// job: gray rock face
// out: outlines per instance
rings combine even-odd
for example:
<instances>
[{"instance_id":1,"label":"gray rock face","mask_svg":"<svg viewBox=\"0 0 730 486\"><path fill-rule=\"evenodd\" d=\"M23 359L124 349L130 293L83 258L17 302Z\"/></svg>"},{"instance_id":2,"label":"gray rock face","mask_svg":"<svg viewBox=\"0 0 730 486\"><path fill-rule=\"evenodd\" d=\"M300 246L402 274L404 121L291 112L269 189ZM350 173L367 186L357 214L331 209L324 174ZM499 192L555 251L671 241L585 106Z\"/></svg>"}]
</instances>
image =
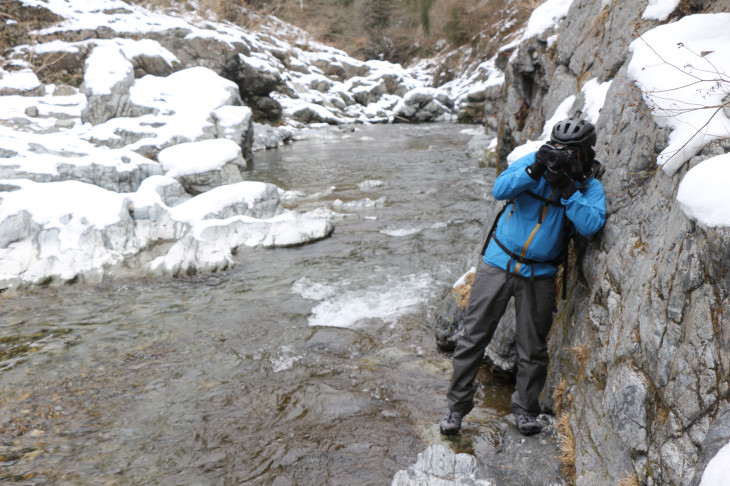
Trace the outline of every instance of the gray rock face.
<instances>
[{"instance_id":1,"label":"gray rock face","mask_svg":"<svg viewBox=\"0 0 730 486\"><path fill-rule=\"evenodd\" d=\"M601 484L620 479L627 469L650 484L691 484L692 478L704 469L700 460L709 429L725 436L712 438L711 443L728 441L726 408L728 347L724 337L728 321L728 253L719 249L730 244L728 230L699 228L687 220L674 198L679 180L660 173L639 186L627 191L628 169L606 172L606 192L624 195L611 201L609 221L600 238L590 243L575 278L564 321L556 323L549 350L559 361L551 368L549 387L562 380L575 385L573 411L580 416L573 429L576 437L576 463L585 472L577 484ZM568 347L586 346L590 353L584 369L566 359ZM620 140L619 124L609 122L603 127ZM654 144L633 143L635 148L644 147L647 160Z\"/></svg>"}]
</instances>

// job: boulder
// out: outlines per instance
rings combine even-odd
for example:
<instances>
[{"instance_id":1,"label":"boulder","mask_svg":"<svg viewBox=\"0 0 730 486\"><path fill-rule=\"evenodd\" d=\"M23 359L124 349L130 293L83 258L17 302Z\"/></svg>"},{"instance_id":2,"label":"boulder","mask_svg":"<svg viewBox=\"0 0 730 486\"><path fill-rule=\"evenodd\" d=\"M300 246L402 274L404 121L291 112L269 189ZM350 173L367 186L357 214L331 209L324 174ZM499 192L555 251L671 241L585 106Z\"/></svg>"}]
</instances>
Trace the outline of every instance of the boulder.
<instances>
[{"instance_id":1,"label":"boulder","mask_svg":"<svg viewBox=\"0 0 730 486\"><path fill-rule=\"evenodd\" d=\"M211 114L215 127L217 137L231 140L239 144L244 159L248 161L253 160L253 149L252 147L254 135L253 116L252 111L249 107L241 106L226 105L214 110Z\"/></svg>"},{"instance_id":2,"label":"boulder","mask_svg":"<svg viewBox=\"0 0 730 486\"><path fill-rule=\"evenodd\" d=\"M178 144L162 150L158 156L159 162L164 174L177 180L189 194L196 195L220 186L243 181L242 172L246 170L246 162L242 156L240 145L230 139L220 138L195 142Z\"/></svg>"},{"instance_id":3,"label":"boulder","mask_svg":"<svg viewBox=\"0 0 730 486\"><path fill-rule=\"evenodd\" d=\"M45 90L44 86L40 82L36 74L30 69L25 68L17 71L0 71L0 96L10 96L14 95L25 96L39 96L43 94Z\"/></svg>"},{"instance_id":4,"label":"boulder","mask_svg":"<svg viewBox=\"0 0 730 486\"><path fill-rule=\"evenodd\" d=\"M394 115L398 118L419 122L430 122L450 119L452 115L453 102L446 92L433 88L418 88L409 91L394 110Z\"/></svg>"},{"instance_id":5,"label":"boulder","mask_svg":"<svg viewBox=\"0 0 730 486\"><path fill-rule=\"evenodd\" d=\"M431 445L423 453L419 453L416 463L404 470L397 472L390 486L440 485L445 486L455 485L472 486L492 486L492 482L478 477L479 470L477 461L473 455L461 453L456 454L443 445Z\"/></svg>"},{"instance_id":6,"label":"boulder","mask_svg":"<svg viewBox=\"0 0 730 486\"><path fill-rule=\"evenodd\" d=\"M134 69L132 65L124 56L118 47L111 45L102 45L96 47L87 59L83 85L82 83L81 90L88 98L87 106L82 110L81 121L97 125L116 117L130 116L134 117L153 112L152 108L137 105L130 100L130 89L134 82Z\"/></svg>"}]
</instances>

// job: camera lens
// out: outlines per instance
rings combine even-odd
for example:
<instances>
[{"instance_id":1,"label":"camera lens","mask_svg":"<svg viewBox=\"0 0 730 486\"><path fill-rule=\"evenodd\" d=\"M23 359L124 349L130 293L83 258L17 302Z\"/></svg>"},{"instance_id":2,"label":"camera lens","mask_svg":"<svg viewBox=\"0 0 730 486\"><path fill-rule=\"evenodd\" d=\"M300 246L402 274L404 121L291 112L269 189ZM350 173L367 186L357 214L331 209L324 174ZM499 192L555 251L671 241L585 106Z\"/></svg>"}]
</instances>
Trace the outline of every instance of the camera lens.
<instances>
[{"instance_id":1,"label":"camera lens","mask_svg":"<svg viewBox=\"0 0 730 486\"><path fill-rule=\"evenodd\" d=\"M545 157L545 162L547 167L549 171L554 173L561 172L564 166L568 159L567 154L562 151L563 150L555 149L548 152Z\"/></svg>"}]
</instances>

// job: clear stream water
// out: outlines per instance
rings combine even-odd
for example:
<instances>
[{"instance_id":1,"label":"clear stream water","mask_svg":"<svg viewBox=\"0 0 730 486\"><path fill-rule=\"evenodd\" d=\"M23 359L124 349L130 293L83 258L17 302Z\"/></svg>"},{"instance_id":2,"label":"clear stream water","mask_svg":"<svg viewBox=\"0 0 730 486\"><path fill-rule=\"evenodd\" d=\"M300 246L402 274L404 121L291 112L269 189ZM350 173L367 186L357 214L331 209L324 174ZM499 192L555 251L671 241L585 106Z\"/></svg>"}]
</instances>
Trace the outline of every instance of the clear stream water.
<instances>
[{"instance_id":1,"label":"clear stream water","mask_svg":"<svg viewBox=\"0 0 730 486\"><path fill-rule=\"evenodd\" d=\"M450 358L436 349L433 332L434 312L441 297L469 266L469 256L484 232L482 216L491 188L488 172L463 154L473 126L440 124L360 126L355 131L335 130L326 138L300 141L277 150L257 153L250 178L274 183L289 192L284 205L300 211L323 208L334 212L336 229L331 238L295 249L240 249L234 270L180 279L124 279L96 285L77 284L0 298L0 482L23 484L141 484L362 485L389 484L396 471L409 467L428 444L441 440L436 423L445 408L445 391L450 373ZM463 436L448 443L456 450L483 452L493 448L497 418L508 413L510 385L486 382Z\"/></svg>"}]
</instances>

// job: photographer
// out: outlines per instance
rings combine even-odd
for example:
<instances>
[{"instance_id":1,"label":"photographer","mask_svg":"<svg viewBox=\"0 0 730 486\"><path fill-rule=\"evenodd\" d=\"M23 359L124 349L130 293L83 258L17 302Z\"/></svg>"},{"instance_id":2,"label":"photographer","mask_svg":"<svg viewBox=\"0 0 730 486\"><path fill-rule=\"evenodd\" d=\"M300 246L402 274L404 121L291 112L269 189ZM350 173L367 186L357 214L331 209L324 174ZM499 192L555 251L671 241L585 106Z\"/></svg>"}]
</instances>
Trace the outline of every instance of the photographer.
<instances>
[{"instance_id":1,"label":"photographer","mask_svg":"<svg viewBox=\"0 0 730 486\"><path fill-rule=\"evenodd\" d=\"M459 431L463 417L472 410L476 386L474 381L485 351L510 299L514 297L516 316L516 346L518 354L516 385L511 402L518 430L525 435L537 434L543 428L537 418L540 412L539 396L546 380L548 356L546 339L551 326L556 299L555 278L560 257L572 231L587 237L599 231L605 223L605 197L602 185L594 176L600 164L594 160L595 127L587 121L570 118L557 123L552 130L551 141L536 152L525 156L511 164L495 181L493 194L496 199L508 201L489 236L472 288L463 329L453 355L453 375L447 395L449 410L440 422L441 433L449 435Z\"/></svg>"}]
</instances>

